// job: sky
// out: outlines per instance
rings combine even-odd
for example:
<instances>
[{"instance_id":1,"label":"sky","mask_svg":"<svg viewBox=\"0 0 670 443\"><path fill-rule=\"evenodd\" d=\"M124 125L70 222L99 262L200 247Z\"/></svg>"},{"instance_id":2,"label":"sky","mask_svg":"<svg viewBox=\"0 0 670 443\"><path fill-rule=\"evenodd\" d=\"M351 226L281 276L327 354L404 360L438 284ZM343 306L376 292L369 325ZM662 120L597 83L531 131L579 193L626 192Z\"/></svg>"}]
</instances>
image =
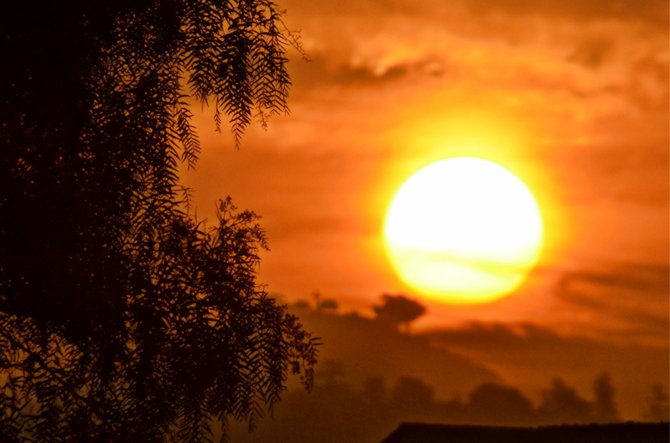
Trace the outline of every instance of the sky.
<instances>
[{"instance_id":1,"label":"sky","mask_svg":"<svg viewBox=\"0 0 670 443\"><path fill-rule=\"evenodd\" d=\"M420 331L440 331L453 343L485 343L484 332L509 331L534 343L538 330L563 339L568 349L584 342L610 345L619 349L660 349L661 368L667 366L670 269L668 59L668 3L664 0L563 1L491 0L431 0L309 1L282 1L287 28L299 32L306 58L292 49L289 67L293 82L289 116L272 119L267 130L255 125L248 130L239 149L234 148L230 135L215 133L211 113L206 109L196 115L203 151L197 169L183 173L183 182L193 188L197 217L212 218L217 198L230 195L239 207L260 213L271 247L263 256L258 281L287 302L311 298L314 293L337 300L342 309L368 315L382 293L416 295L395 275L385 251L382 236L383 217L396 189L417 170L437 160L457 156L479 156L499 163L523 179L536 197L544 218L545 241L537 267L517 292L497 302L475 306L455 306L422 300L429 312L414 325ZM486 359L487 351L471 354Z\"/></svg>"}]
</instances>

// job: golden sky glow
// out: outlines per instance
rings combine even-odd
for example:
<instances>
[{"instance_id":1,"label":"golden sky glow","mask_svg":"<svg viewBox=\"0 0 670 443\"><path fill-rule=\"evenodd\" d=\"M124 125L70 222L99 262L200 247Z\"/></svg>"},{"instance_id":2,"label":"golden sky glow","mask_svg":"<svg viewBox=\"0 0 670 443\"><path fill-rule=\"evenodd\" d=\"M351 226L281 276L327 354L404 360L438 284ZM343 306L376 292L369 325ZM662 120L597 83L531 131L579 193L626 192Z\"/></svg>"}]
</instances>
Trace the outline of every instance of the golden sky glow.
<instances>
[{"instance_id":1,"label":"golden sky glow","mask_svg":"<svg viewBox=\"0 0 670 443\"><path fill-rule=\"evenodd\" d=\"M454 303L485 303L503 297L518 287L537 260L542 242L542 220L536 201L524 183L511 173L493 162L473 157L457 157L436 162L418 171L407 180L396 193L386 215L384 227L384 237L391 260L400 277L420 295L439 301Z\"/></svg>"},{"instance_id":2,"label":"golden sky glow","mask_svg":"<svg viewBox=\"0 0 670 443\"><path fill-rule=\"evenodd\" d=\"M453 326L473 321L513 324L529 322L562 334L572 334L629 346L644 344L668 348L669 277L670 245L668 75L668 4L666 0L599 2L477 0L301 1L285 1L288 27L300 30L309 63L295 53L290 65L293 83L290 117L273 119L267 131L257 127L247 132L241 150L233 150L229 136L215 133L208 111L197 117L204 148L197 170L185 174L184 182L194 188L198 216L211 216L216 198L230 194L238 206L261 213L272 249L263 256L259 280L287 300L309 299L314 291L338 300L343 308L368 313L382 292L413 294L413 290L397 276L387 257L383 236L384 215L397 189L416 171L440 159L459 156L487 158L513 172L531 189L542 210L545 235L541 258L522 285L509 296L489 304L452 306L428 302L428 314L419 321L417 328Z\"/></svg>"},{"instance_id":3,"label":"golden sky glow","mask_svg":"<svg viewBox=\"0 0 670 443\"><path fill-rule=\"evenodd\" d=\"M293 77L290 117L272 120L268 131L252 127L239 151L230 148L230 139L215 132L207 111L198 117L205 149L196 172L185 175L185 182L194 187L199 217L211 215L216 197L231 195L240 207L253 209L263 216L271 247L260 268L262 282L289 299L308 298L314 290L342 300L344 306L366 310L382 292L411 292L395 274L386 258L382 233L383 217L394 193L413 172L437 160L458 155L488 158L521 176L542 206L546 236L541 262L518 292L490 307L447 309L432 305L425 325L473 319L523 321L530 317L563 330L667 342L664 329L642 332L630 319L624 306L638 306L635 311L659 324L668 311L668 43L667 4L662 1L622 3L618 9L590 6L591 2L480 2L476 0L415 2L396 0L389 2L286 2L288 26L300 30L309 63L296 56L290 65ZM635 296L627 282L638 281L639 269L649 290ZM621 290L622 297L602 297L596 294ZM574 291L577 286L588 285L589 291Z\"/></svg>"}]
</instances>

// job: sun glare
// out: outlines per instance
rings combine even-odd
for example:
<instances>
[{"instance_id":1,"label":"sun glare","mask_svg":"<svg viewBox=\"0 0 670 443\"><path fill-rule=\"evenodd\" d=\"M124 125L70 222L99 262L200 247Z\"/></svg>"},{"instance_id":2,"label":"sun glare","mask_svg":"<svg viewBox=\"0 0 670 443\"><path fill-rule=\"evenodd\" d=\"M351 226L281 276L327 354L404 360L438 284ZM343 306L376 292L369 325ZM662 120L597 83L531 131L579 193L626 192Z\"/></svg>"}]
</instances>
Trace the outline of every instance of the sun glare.
<instances>
[{"instance_id":1,"label":"sun glare","mask_svg":"<svg viewBox=\"0 0 670 443\"><path fill-rule=\"evenodd\" d=\"M486 303L503 297L517 288L538 260L543 238L542 218L537 204L531 192L521 180L502 166L484 159L469 157L457 157L436 162L422 169L409 178L396 193L386 215L384 226L384 237L388 253L395 270L404 282L425 297L449 303Z\"/></svg>"}]
</instances>

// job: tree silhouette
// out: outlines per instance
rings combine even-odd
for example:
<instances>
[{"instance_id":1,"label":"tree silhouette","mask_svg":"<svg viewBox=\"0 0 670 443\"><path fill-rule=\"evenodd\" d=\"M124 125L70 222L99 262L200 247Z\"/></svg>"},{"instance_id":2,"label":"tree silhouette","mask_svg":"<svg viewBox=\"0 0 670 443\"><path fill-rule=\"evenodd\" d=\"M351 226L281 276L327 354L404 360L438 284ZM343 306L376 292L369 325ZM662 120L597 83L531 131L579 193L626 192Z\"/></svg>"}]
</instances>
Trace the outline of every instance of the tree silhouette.
<instances>
[{"instance_id":1,"label":"tree silhouette","mask_svg":"<svg viewBox=\"0 0 670 443\"><path fill-rule=\"evenodd\" d=\"M392 402L413 408L424 408L433 402L434 394L434 388L428 385L418 378L407 376L403 376L398 379L392 391L391 396Z\"/></svg>"},{"instance_id":2,"label":"tree silhouette","mask_svg":"<svg viewBox=\"0 0 670 443\"><path fill-rule=\"evenodd\" d=\"M546 422L555 423L575 424L580 423L590 423L592 415L592 405L587 401L579 396L575 389L567 386L561 378L555 378L552 382L552 388L542 391L542 401L538 408L539 417Z\"/></svg>"},{"instance_id":3,"label":"tree silhouette","mask_svg":"<svg viewBox=\"0 0 670 443\"><path fill-rule=\"evenodd\" d=\"M649 398L648 399L648 409L645 413L645 418L654 421L668 421L670 417L669 396L662 383L657 383L652 386Z\"/></svg>"},{"instance_id":4,"label":"tree silhouette","mask_svg":"<svg viewBox=\"0 0 670 443\"><path fill-rule=\"evenodd\" d=\"M374 407L378 407L386 401L387 393L386 391L385 378L378 376L368 377L364 380L363 388L363 396L366 403L368 403Z\"/></svg>"},{"instance_id":5,"label":"tree silhouette","mask_svg":"<svg viewBox=\"0 0 670 443\"><path fill-rule=\"evenodd\" d=\"M200 441L209 435L212 422L224 427L229 417L253 422L278 400L289 372L298 373L309 387L316 355L315 342L296 319L255 284L259 248L265 247L265 237L252 212L237 210L228 198L220 203L217 222L210 228L188 214L188 194L177 185L180 161L194 168L200 148L191 119L190 102L212 103L217 128L228 119L236 144L254 115L264 123L269 115L285 113L289 81L284 50L293 37L282 25L281 15L272 1L144 0L37 2L28 0L11 5L0 14L0 53L4 58L0 77L0 413L0 432L6 440L71 441Z\"/></svg>"},{"instance_id":6,"label":"tree silhouette","mask_svg":"<svg viewBox=\"0 0 670 443\"><path fill-rule=\"evenodd\" d=\"M520 391L515 388L501 385L494 383L484 383L479 386L470 393L468 401L468 406L471 417L478 421L493 424L526 424L532 421L533 415L533 406L530 400L525 397Z\"/></svg>"},{"instance_id":7,"label":"tree silhouette","mask_svg":"<svg viewBox=\"0 0 670 443\"><path fill-rule=\"evenodd\" d=\"M422 304L403 295L382 294L383 304L380 306L374 306L373 309L378 319L391 325L396 328L405 325L408 329L410 323L420 317L426 312L426 308Z\"/></svg>"},{"instance_id":8,"label":"tree silhouette","mask_svg":"<svg viewBox=\"0 0 670 443\"><path fill-rule=\"evenodd\" d=\"M608 373L605 372L601 374L594 380L593 387L595 399L594 408L595 420L601 422L615 422L619 420L617 408L614 401L615 391L610 377Z\"/></svg>"}]
</instances>

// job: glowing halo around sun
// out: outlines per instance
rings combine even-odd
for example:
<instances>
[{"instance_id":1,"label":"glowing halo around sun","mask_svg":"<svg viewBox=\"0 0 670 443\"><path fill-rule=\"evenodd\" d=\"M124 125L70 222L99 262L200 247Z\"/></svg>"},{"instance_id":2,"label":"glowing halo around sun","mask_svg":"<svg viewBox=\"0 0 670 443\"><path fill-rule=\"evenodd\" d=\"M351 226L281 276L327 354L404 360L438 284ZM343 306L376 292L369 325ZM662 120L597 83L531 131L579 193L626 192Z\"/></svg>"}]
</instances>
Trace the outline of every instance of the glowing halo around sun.
<instances>
[{"instance_id":1,"label":"glowing halo around sun","mask_svg":"<svg viewBox=\"0 0 670 443\"><path fill-rule=\"evenodd\" d=\"M543 241L543 224L539 207L529 188L510 171L491 161L472 157L455 157L435 162L412 175L397 191L387 212L384 223L384 238L387 251L393 266L403 282L426 298L454 304L485 303L502 298L518 288L538 260Z\"/></svg>"}]
</instances>

